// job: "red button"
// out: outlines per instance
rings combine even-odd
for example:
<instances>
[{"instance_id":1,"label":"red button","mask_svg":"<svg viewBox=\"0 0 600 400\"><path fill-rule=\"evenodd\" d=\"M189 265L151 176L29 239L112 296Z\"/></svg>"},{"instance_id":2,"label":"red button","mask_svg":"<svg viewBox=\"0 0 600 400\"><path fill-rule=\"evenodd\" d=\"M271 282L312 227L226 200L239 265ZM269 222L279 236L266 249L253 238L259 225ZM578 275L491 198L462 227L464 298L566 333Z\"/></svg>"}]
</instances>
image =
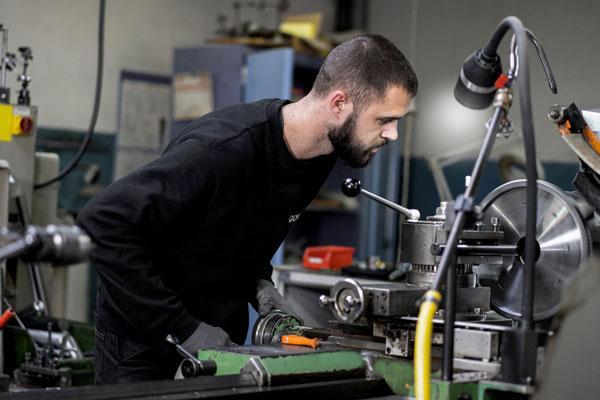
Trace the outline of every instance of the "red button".
<instances>
[{"instance_id":1,"label":"red button","mask_svg":"<svg viewBox=\"0 0 600 400\"><path fill-rule=\"evenodd\" d=\"M23 133L30 133L33 127L33 122L32 118L28 117L23 117L20 122L20 127Z\"/></svg>"}]
</instances>

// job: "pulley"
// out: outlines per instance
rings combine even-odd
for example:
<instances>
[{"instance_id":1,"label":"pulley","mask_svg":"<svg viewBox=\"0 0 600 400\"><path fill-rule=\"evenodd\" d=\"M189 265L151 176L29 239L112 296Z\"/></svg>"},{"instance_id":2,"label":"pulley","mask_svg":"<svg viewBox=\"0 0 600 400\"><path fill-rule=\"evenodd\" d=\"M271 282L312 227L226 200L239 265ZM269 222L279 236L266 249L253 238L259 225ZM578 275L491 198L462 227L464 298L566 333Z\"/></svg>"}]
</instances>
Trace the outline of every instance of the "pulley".
<instances>
[{"instance_id":1,"label":"pulley","mask_svg":"<svg viewBox=\"0 0 600 400\"><path fill-rule=\"evenodd\" d=\"M558 311L561 292L591 253L591 242L587 228L576 206L574 198L557 187L545 181L538 181L536 252L534 294L534 319L538 321L551 317ZM504 257L503 265L499 268L491 267L497 271L496 277L486 273L479 275L479 284L491 287L491 305L499 313L509 318L518 319L521 315L524 262L525 227L526 221L526 180L516 180L500 186L487 195L481 202L484 223L489 223L492 218L497 218L504 233L503 244L517 245L519 255L515 257Z\"/></svg>"}]
</instances>

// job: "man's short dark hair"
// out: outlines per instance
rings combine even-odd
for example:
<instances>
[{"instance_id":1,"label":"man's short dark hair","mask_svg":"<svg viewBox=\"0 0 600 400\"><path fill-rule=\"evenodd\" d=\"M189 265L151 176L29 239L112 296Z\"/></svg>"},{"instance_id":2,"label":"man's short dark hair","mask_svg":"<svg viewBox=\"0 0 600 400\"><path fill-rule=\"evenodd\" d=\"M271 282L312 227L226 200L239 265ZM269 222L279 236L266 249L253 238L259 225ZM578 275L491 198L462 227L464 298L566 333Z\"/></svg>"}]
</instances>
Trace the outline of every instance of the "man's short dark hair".
<instances>
[{"instance_id":1,"label":"man's short dark hair","mask_svg":"<svg viewBox=\"0 0 600 400\"><path fill-rule=\"evenodd\" d=\"M398 48L383 36L374 34L365 34L342 43L333 49L323 63L313 85L313 91L316 95L321 97L336 89L345 89L354 105L360 109L376 98L382 98L391 86L402 86L412 98L417 94L418 82L415 73L407 59Z\"/></svg>"}]
</instances>

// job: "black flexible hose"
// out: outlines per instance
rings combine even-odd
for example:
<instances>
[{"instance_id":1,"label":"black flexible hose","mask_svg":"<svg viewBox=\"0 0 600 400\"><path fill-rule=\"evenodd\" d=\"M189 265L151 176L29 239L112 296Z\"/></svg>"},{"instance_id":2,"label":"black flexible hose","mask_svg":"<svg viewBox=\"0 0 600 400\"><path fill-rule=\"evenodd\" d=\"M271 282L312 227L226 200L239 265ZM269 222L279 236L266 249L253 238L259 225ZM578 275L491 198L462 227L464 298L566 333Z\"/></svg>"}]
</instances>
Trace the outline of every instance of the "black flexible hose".
<instances>
[{"instance_id":1,"label":"black flexible hose","mask_svg":"<svg viewBox=\"0 0 600 400\"><path fill-rule=\"evenodd\" d=\"M519 61L519 77L520 105L524 146L526 159L526 214L525 247L525 264L523 284L522 325L524 329L533 329L533 307L534 273L536 241L537 201L537 174L534 131L531 108L529 71L526 51L527 47L527 35L522 23L518 18L511 16L501 21L484 50L485 55L495 58L498 45L507 31L511 28L515 33L518 47L517 49ZM444 252L432 284L432 289L440 290L443 278L446 274L449 260L456 250L450 244ZM461 225L464 221L464 213L458 213L456 224ZM473 194L470 186L467 190L469 196Z\"/></svg>"},{"instance_id":2,"label":"black flexible hose","mask_svg":"<svg viewBox=\"0 0 600 400\"><path fill-rule=\"evenodd\" d=\"M534 135L529 88L529 73L526 55L527 37L522 23L515 17L508 17L503 20L495 31L490 41L484 50L485 55L491 58L497 57L496 50L504 34L511 27L515 33L522 81L520 86L521 112L526 160L526 218L525 261L523 291L521 336L522 340L530 338L534 327L533 314L533 301L537 208L537 176ZM444 250L430 289L424 296L421 303L416 330L415 349L415 391L418 399L430 398L430 357L433 314L441 297L440 291L443 277L453 272L449 265L454 261L459 233L465 223L467 211L471 208L472 197L477 186L484 161L488 159L499 120L506 111L501 104L495 106L495 111L474 166L471 182L466 188L464 196L457 199L457 212L448 235L447 245ZM510 364L511 358L503 359L503 368L516 367L519 378L531 380L535 373L535 361L531 365L531 359L537 354L536 347L519 349L523 356L517 359L516 365ZM443 379L452 380L452 348L446 344L453 343L453 317L447 313L444 317L445 328L444 332ZM447 290L452 290L455 283L450 278L447 282ZM510 75L505 87L510 88L513 79ZM446 303L452 308L452 300Z\"/></svg>"},{"instance_id":3,"label":"black flexible hose","mask_svg":"<svg viewBox=\"0 0 600 400\"><path fill-rule=\"evenodd\" d=\"M499 38L510 28L515 32L518 46L517 50L519 61L519 76L520 106L526 162L526 218L525 241L525 267L523 277L522 325L523 329L532 329L534 325L533 315L534 289L534 276L536 240L537 204L537 175L534 130L531 108L530 85L529 72L527 54L527 34L520 20L515 17L507 17L499 25L497 32L502 32ZM486 49L498 44L498 39L495 34L490 41Z\"/></svg>"},{"instance_id":4,"label":"black flexible hose","mask_svg":"<svg viewBox=\"0 0 600 400\"><path fill-rule=\"evenodd\" d=\"M526 50L528 38L524 27L519 19L511 16L504 19L497 28L485 49L486 54L494 54L504 34L511 28L515 33L518 47L517 51L519 60L519 79L520 103L523 137L526 161L526 218L525 241L525 265L523 282L522 325L524 329L532 329L534 325L533 317L534 287L534 275L536 240L537 203L537 174L534 131L531 107L529 72Z\"/></svg>"},{"instance_id":5,"label":"black flexible hose","mask_svg":"<svg viewBox=\"0 0 600 400\"><path fill-rule=\"evenodd\" d=\"M512 28L516 31L518 43L524 44L519 46L518 53L521 71L519 85L523 138L525 150L526 162L526 226L525 249L525 265L523 286L522 320L524 329L533 329L534 278L536 255L537 188L537 169L533 120L531 105L529 70L525 43L527 38L522 25L518 19L519 24Z\"/></svg>"},{"instance_id":6,"label":"black flexible hose","mask_svg":"<svg viewBox=\"0 0 600 400\"><path fill-rule=\"evenodd\" d=\"M98 40L97 63L96 80L94 101L91 119L89 127L85 137L77 153L68 166L55 177L45 182L35 184L33 189L39 189L47 186L60 180L73 171L87 150L93 137L99 111L101 96L103 69L104 47L105 4L105 0L100 0L100 5L98 29Z\"/></svg>"}]
</instances>

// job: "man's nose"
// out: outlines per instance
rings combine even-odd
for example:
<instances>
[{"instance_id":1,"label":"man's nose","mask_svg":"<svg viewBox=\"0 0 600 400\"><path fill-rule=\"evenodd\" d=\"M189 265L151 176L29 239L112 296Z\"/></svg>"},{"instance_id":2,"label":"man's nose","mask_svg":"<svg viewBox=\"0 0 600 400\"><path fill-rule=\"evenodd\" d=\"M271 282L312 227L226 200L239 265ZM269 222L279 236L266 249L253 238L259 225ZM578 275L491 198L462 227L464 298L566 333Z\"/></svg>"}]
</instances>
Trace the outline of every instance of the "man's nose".
<instances>
[{"instance_id":1,"label":"man's nose","mask_svg":"<svg viewBox=\"0 0 600 400\"><path fill-rule=\"evenodd\" d=\"M382 133L381 136L389 141L393 141L397 140L398 136L397 127L397 123L393 123L390 127L385 129Z\"/></svg>"}]
</instances>

